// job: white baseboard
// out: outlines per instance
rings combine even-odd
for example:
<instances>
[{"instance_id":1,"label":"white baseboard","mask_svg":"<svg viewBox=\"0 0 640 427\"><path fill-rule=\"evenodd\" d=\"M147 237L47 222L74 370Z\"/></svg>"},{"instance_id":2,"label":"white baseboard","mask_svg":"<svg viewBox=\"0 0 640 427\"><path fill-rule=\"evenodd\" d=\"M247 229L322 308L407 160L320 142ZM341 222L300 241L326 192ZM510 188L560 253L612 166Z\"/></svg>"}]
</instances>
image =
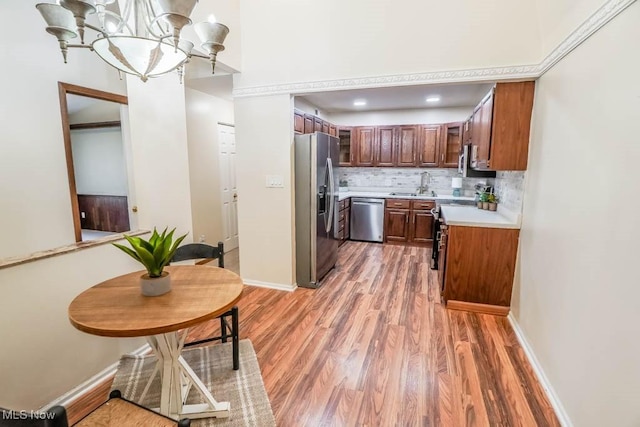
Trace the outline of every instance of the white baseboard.
<instances>
[{"instance_id":1,"label":"white baseboard","mask_svg":"<svg viewBox=\"0 0 640 427\"><path fill-rule=\"evenodd\" d=\"M119 362L115 362L97 374L87 380L68 392L45 405L38 410L45 411L53 406L59 405L61 406L68 407L69 405L90 392L107 379L115 375ZM137 356L141 356L151 351L151 347L147 344L144 345L128 354Z\"/></svg>"},{"instance_id":2,"label":"white baseboard","mask_svg":"<svg viewBox=\"0 0 640 427\"><path fill-rule=\"evenodd\" d=\"M552 406L560 423L564 427L574 427L559 398L546 375L541 365L537 359L533 351L522 330L511 312L507 317L515 333L517 338L525 353L533 369L535 374Z\"/></svg>"},{"instance_id":3,"label":"white baseboard","mask_svg":"<svg viewBox=\"0 0 640 427\"><path fill-rule=\"evenodd\" d=\"M293 291L298 287L294 284L283 284L266 282L248 279L243 279L243 283L247 285L267 288L286 291L291 292Z\"/></svg>"}]
</instances>

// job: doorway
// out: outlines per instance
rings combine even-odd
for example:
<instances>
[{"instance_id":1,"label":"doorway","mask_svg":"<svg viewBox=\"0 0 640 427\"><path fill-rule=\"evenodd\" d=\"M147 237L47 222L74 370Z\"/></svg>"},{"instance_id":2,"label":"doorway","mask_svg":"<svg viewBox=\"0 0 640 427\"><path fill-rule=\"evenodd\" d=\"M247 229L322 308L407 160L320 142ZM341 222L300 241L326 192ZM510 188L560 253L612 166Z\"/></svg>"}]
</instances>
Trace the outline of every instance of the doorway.
<instances>
[{"instance_id":1,"label":"doorway","mask_svg":"<svg viewBox=\"0 0 640 427\"><path fill-rule=\"evenodd\" d=\"M135 220L130 212L131 198L130 156L125 148L128 141L127 100L125 96L100 91L60 82L59 87L62 124L66 156L75 238L76 242L92 240L132 230Z\"/></svg>"},{"instance_id":2,"label":"doorway","mask_svg":"<svg viewBox=\"0 0 640 427\"><path fill-rule=\"evenodd\" d=\"M223 241L226 253L238 249L239 244L238 233L238 224L237 205L238 195L236 177L236 153L235 130L233 125L218 123L219 133L219 163L222 209Z\"/></svg>"}]
</instances>

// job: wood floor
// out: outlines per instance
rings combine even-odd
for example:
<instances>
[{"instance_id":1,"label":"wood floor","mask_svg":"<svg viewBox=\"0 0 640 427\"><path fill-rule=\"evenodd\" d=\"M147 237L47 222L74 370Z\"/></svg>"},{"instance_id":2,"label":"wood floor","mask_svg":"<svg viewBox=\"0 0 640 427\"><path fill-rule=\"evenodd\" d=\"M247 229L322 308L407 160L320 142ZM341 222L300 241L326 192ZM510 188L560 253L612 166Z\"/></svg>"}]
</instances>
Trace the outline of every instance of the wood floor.
<instances>
[{"instance_id":1,"label":"wood floor","mask_svg":"<svg viewBox=\"0 0 640 427\"><path fill-rule=\"evenodd\" d=\"M506 319L501 317L448 310L441 305L435 273L428 268L430 249L354 242L348 242L340 248L339 265L327 276L319 290L301 289L289 292L246 286L240 305L241 338L251 338L258 357L265 385L279 427L321 426L560 426ZM215 321L192 329L192 338L205 336L219 324ZM79 403L68 409L71 418L76 419L91 407Z\"/></svg>"},{"instance_id":2,"label":"wood floor","mask_svg":"<svg viewBox=\"0 0 640 427\"><path fill-rule=\"evenodd\" d=\"M250 338L256 350L266 388L279 426L559 426L558 422L506 319L501 317L448 310L441 305L435 273L428 268L430 249L354 242L348 242L340 248L339 265L330 273L318 290L299 289L291 293L247 286L240 304L241 338ZM207 324L191 331L195 337L207 333Z\"/></svg>"}]
</instances>

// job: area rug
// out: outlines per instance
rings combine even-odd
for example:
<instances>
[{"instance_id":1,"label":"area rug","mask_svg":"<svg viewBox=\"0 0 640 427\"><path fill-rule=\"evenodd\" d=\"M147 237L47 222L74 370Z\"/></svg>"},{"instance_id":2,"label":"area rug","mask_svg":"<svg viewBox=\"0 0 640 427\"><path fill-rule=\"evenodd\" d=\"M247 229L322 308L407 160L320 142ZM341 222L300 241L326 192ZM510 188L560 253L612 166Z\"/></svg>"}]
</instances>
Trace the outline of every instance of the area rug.
<instances>
[{"instance_id":1,"label":"area rug","mask_svg":"<svg viewBox=\"0 0 640 427\"><path fill-rule=\"evenodd\" d=\"M207 427L276 426L275 421L264 385L255 352L249 339L240 340L240 368L237 372L232 369L232 350L230 342L183 350L182 355L218 401L229 401L231 406L230 418L192 420L191 425L195 427ZM139 398L155 366L156 358L152 355L140 357L126 355L121 358L112 388L120 390L125 398L150 408L159 407L160 391L159 375L154 380L144 401L140 402ZM187 403L202 403L201 396L193 389L188 396Z\"/></svg>"}]
</instances>

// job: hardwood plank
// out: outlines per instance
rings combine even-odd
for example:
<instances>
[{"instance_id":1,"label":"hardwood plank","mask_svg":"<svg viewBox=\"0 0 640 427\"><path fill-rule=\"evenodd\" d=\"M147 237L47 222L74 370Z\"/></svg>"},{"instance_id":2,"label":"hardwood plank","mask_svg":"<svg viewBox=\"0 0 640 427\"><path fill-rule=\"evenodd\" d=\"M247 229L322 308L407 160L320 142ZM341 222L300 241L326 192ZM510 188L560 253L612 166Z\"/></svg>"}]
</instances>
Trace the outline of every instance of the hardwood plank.
<instances>
[{"instance_id":1,"label":"hardwood plank","mask_svg":"<svg viewBox=\"0 0 640 427\"><path fill-rule=\"evenodd\" d=\"M292 293L246 286L240 302L240 337L252 339L278 427L294 427L306 425L331 426L560 426L557 419L507 320L503 317L449 310L441 303L436 271L429 270L430 248L387 245L348 241L339 249L339 263L318 289L298 289ZM194 327L189 334L195 338L217 332L218 321ZM80 403L69 409L72 416L92 405Z\"/></svg>"}]
</instances>

